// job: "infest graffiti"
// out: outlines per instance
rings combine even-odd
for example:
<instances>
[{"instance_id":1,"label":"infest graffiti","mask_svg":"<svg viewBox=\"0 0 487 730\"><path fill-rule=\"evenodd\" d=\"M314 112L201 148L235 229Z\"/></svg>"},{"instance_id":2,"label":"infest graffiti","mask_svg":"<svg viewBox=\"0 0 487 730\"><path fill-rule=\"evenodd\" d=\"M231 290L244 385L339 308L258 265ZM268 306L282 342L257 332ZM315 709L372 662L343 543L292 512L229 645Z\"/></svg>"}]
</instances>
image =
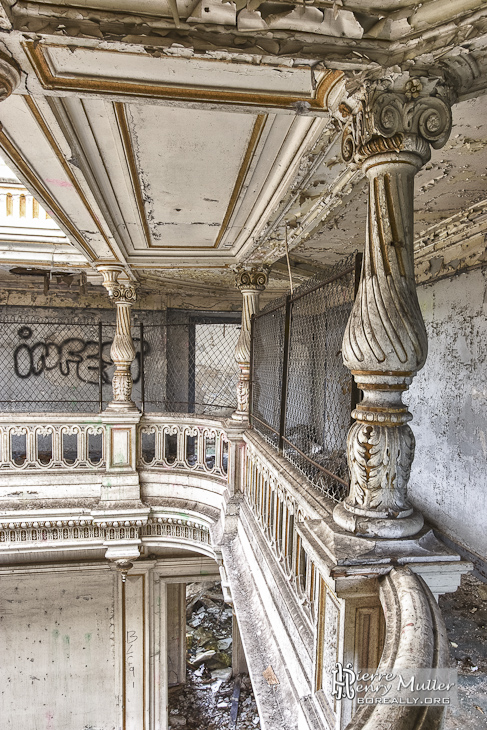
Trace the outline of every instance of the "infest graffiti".
<instances>
[{"instance_id":1,"label":"infest graffiti","mask_svg":"<svg viewBox=\"0 0 487 730\"><path fill-rule=\"evenodd\" d=\"M74 377L82 382L96 384L99 377L99 345L98 341L74 337L70 337L58 342L46 340L32 341L32 328L23 325L17 332L19 338L24 341L15 348L13 355L15 375L23 380L33 376L38 376L45 372L57 370L64 377ZM111 381L111 374L107 371L114 366L109 356L111 341L103 341L102 346L102 355L101 362L103 383L108 385ZM140 340L134 337L134 342L137 352L134 362L133 383L137 383L140 379L140 348L136 347ZM144 341L144 357L148 354L150 349L148 343Z\"/></svg>"}]
</instances>

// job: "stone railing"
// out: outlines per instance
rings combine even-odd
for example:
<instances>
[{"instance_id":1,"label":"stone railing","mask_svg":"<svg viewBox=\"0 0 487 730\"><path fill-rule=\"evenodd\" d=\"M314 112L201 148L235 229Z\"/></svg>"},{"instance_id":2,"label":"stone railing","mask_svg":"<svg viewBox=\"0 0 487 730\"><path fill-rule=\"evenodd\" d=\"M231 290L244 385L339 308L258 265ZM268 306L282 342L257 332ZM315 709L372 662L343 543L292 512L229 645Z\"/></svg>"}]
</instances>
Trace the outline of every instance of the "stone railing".
<instances>
[{"instance_id":1,"label":"stone railing","mask_svg":"<svg viewBox=\"0 0 487 730\"><path fill-rule=\"evenodd\" d=\"M139 469L154 468L189 471L207 475L227 481L228 465L228 439L220 420L192 416L188 414L152 414L142 417L138 430L138 451L137 460Z\"/></svg>"},{"instance_id":2,"label":"stone railing","mask_svg":"<svg viewBox=\"0 0 487 730\"><path fill-rule=\"evenodd\" d=\"M0 414L0 471L5 469L29 471L34 470L78 469L95 470L104 469L106 460L105 449L105 430L100 417L83 414Z\"/></svg>"},{"instance_id":3,"label":"stone railing","mask_svg":"<svg viewBox=\"0 0 487 730\"><path fill-rule=\"evenodd\" d=\"M319 576L314 562L304 546L296 525L305 520L318 518L315 499L309 500L297 489L293 489L290 465L272 451L273 460L269 460L268 448L262 440L249 435L245 437L246 445L246 462L244 490L244 499L251 510L281 570L298 600L310 624L315 621L319 598Z\"/></svg>"},{"instance_id":4,"label":"stone railing","mask_svg":"<svg viewBox=\"0 0 487 730\"><path fill-rule=\"evenodd\" d=\"M377 672L396 676L407 670L415 670L445 668L449 666L449 650L446 630L440 610L430 590L421 577L416 576L407 566L393 569L380 581L380 599L386 622L386 628L384 648ZM391 704L376 704L374 705L362 705L352 719L346 730L378 730L382 728L402 728L409 730L419 730L426 727L430 730L439 730L443 725L447 705L422 706Z\"/></svg>"},{"instance_id":5,"label":"stone railing","mask_svg":"<svg viewBox=\"0 0 487 730\"><path fill-rule=\"evenodd\" d=\"M445 639L445 628L434 595L455 590L462 574L472 568L437 539L427 525L417 537L395 542L366 539L351 535L337 526L332 517L333 502L314 491L313 487L257 434L248 431L242 436L246 447L240 521L255 554L254 568L273 578L273 595L279 596L276 612L282 619L281 625L275 620L272 626L278 646L285 645L288 654L298 653L300 643L311 659L299 654L303 672L300 676L295 665L295 694L308 723L302 727L366 730L401 727L405 730L419 730L424 715L433 730L441 727L442 708L359 705L353 696L337 698L333 678L338 663L341 667L353 666L355 670L399 670L408 666L427 669L448 666L448 646Z\"/></svg>"},{"instance_id":6,"label":"stone railing","mask_svg":"<svg viewBox=\"0 0 487 730\"><path fill-rule=\"evenodd\" d=\"M102 417L85 414L0 414L0 470L46 470L69 469L104 470L107 462L106 447L107 442L106 427ZM226 481L228 470L228 440L221 421L196 417L186 414L156 414L142 417L137 427L137 466L139 470L155 468L195 472Z\"/></svg>"}]
</instances>

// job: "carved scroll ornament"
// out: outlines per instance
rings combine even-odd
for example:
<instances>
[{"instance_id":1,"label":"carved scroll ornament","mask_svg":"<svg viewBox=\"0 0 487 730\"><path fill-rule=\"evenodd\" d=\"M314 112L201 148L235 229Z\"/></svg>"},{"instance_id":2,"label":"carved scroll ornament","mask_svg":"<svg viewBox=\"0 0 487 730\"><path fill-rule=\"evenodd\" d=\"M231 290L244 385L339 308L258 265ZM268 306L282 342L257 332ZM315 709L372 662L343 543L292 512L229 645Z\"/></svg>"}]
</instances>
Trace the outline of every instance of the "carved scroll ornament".
<instances>
[{"instance_id":1,"label":"carved scroll ornament","mask_svg":"<svg viewBox=\"0 0 487 730\"><path fill-rule=\"evenodd\" d=\"M11 59L2 53L0 53L0 102L5 100L16 90L20 83L21 79L21 73L16 63Z\"/></svg>"},{"instance_id":2,"label":"carved scroll ornament","mask_svg":"<svg viewBox=\"0 0 487 730\"><path fill-rule=\"evenodd\" d=\"M452 122L450 92L448 88L438 82L431 93L423 95L423 84L420 79L412 78L406 84L402 91L381 89L380 87L370 89L365 98L359 104L359 108L351 117L345 127L342 139L342 155L345 162L355 161L359 164L370 155L391 151L410 151L421 156L423 164L430 158L430 146L438 150L445 144L450 134Z\"/></svg>"}]
</instances>

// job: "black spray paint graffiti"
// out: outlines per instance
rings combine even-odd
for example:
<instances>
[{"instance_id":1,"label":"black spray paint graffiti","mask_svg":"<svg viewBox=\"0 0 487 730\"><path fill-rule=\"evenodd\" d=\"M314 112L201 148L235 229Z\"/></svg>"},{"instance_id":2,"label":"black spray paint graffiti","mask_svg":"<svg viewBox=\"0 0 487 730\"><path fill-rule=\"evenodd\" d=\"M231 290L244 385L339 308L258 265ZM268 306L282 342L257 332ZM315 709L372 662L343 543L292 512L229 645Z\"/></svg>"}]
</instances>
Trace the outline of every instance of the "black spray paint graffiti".
<instances>
[{"instance_id":1,"label":"black spray paint graffiti","mask_svg":"<svg viewBox=\"0 0 487 730\"><path fill-rule=\"evenodd\" d=\"M57 369L64 378L73 377L85 383L97 384L99 376L99 346L98 341L72 337L65 339L60 342L46 341L31 342L32 332L31 327L23 326L18 331L18 337L24 341L14 349L14 372L17 377L24 379ZM110 368L115 368L109 356L111 341L103 341L102 346L102 382L110 385L112 373L108 372ZM140 378L140 353L138 345L139 339L134 337L134 344L137 351L132 368L133 384L139 383ZM144 357L148 355L150 351L149 344L144 340Z\"/></svg>"}]
</instances>

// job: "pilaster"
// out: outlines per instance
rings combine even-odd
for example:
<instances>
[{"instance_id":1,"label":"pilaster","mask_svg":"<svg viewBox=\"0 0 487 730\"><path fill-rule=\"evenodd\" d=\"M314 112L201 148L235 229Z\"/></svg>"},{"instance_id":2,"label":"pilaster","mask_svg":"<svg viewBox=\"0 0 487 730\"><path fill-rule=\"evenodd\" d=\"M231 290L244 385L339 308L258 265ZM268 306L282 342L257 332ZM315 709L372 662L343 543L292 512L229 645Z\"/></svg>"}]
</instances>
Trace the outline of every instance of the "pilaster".
<instances>
[{"instance_id":1,"label":"pilaster","mask_svg":"<svg viewBox=\"0 0 487 730\"><path fill-rule=\"evenodd\" d=\"M166 587L167 603L167 644L168 686L174 686L186 683L186 583L168 583Z\"/></svg>"},{"instance_id":2,"label":"pilaster","mask_svg":"<svg viewBox=\"0 0 487 730\"><path fill-rule=\"evenodd\" d=\"M439 148L447 141L451 126L450 91L441 82L411 78L406 81L399 79L394 87L386 88L381 84L371 84L353 112L345 104L340 111L350 117L343 134L342 153L344 160L361 167L369 182L368 215L364 263L357 297L345 332L342 351L345 365L350 369L365 397L352 413L355 422L348 433L347 454L350 476L350 494L334 511L334 520L347 530L359 535L393 538L417 534L423 524L423 516L413 509L407 498L407 487L415 446L414 434L408 424L412 417L402 400L402 394L425 363L427 352L427 337L417 297L414 275L413 226L414 200L414 176L430 156L430 147Z\"/></svg>"}]
</instances>

